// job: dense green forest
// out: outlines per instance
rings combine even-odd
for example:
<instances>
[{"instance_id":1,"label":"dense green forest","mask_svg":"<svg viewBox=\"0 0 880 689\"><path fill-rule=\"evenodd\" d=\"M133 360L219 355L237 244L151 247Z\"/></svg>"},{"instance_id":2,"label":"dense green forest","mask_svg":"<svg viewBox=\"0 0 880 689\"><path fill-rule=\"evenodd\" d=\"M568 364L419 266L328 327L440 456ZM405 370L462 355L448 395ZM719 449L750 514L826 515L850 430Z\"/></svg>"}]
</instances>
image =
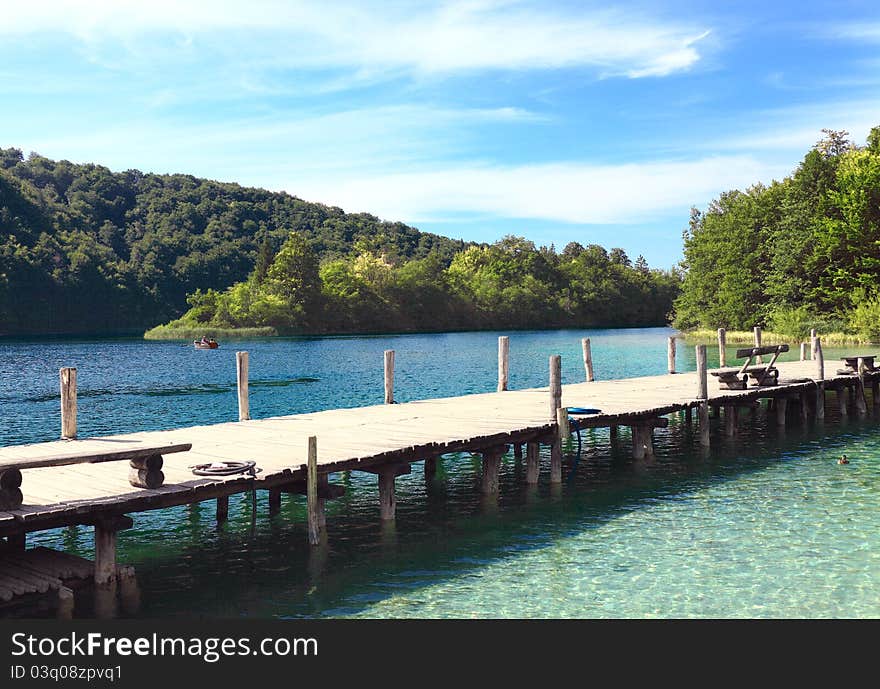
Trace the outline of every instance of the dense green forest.
<instances>
[{"instance_id":1,"label":"dense green forest","mask_svg":"<svg viewBox=\"0 0 880 689\"><path fill-rule=\"evenodd\" d=\"M50 160L32 153L25 159L20 149L0 149L0 334L12 334L138 331L180 315L187 308L186 295L197 290L222 289L249 276L262 251L278 249L293 229L308 237L316 253L325 261L374 251L396 262L433 256L446 264L466 243L422 232L400 223L383 222L368 214L346 214L340 209L303 201L290 195L180 175L145 174L134 169L115 174L105 167Z\"/></svg>"},{"instance_id":2,"label":"dense green forest","mask_svg":"<svg viewBox=\"0 0 880 689\"><path fill-rule=\"evenodd\" d=\"M334 332L427 331L472 328L541 328L602 325L663 325L680 284L676 273L650 270L642 257L633 264L623 250L569 243L561 253L511 235L489 246L471 246L459 252L448 263L434 251L424 258L395 262L378 252L364 251L354 256L321 261L311 242L303 233L293 232L277 253L263 252L249 278L223 291L197 291L188 298L192 308L181 319L169 324L171 334L182 329L270 326L281 332ZM160 329L154 336L168 335L169 329Z\"/></svg>"},{"instance_id":3,"label":"dense green forest","mask_svg":"<svg viewBox=\"0 0 880 689\"><path fill-rule=\"evenodd\" d=\"M784 334L803 336L814 326L825 332L836 331L853 333L865 340L880 340L880 127L873 128L864 147L853 144L847 132L823 130L825 135L805 156L793 174L780 182L722 193L703 213L693 208L689 227L684 234L683 289L675 304L675 324L683 329L696 327L746 329L758 324Z\"/></svg>"},{"instance_id":4,"label":"dense green forest","mask_svg":"<svg viewBox=\"0 0 880 689\"><path fill-rule=\"evenodd\" d=\"M405 225L301 200L290 195L180 175L155 175L133 170L117 173L101 166L55 161L15 149L0 149L0 334L120 332L146 328L183 315L183 323L227 327L270 325L281 332L353 332L596 325L664 325L680 282L677 274L649 269L641 256L633 263L622 250L570 243L561 253L512 236L491 245L478 245L422 232Z\"/></svg>"}]
</instances>

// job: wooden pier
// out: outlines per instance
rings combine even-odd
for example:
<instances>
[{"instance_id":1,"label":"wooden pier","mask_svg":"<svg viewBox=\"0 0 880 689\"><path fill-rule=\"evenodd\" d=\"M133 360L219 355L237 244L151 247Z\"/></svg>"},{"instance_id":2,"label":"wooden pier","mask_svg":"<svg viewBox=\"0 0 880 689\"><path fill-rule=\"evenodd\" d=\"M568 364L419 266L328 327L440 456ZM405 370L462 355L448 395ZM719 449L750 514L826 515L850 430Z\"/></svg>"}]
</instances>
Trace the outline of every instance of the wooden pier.
<instances>
[{"instance_id":1,"label":"wooden pier","mask_svg":"<svg viewBox=\"0 0 880 689\"><path fill-rule=\"evenodd\" d=\"M426 476L431 476L438 456L467 451L483 455L482 492L497 496L500 463L511 445L518 457L526 447L526 482L539 481L541 444L550 447L549 482L562 482L562 443L571 430L567 408L592 408L600 411L571 418L579 427L610 428L614 438L620 425L631 427L633 457L652 456L654 430L668 425L668 415L682 412L678 422L690 424L696 409L700 444L709 446L710 410L723 410L723 434L733 437L746 417L740 410L753 410L765 399L773 400L772 414L778 424L785 425L789 409L798 408L801 420L823 420L827 393L835 391L841 414L868 414L866 388L870 388L872 405L880 405L880 371L858 360L858 369L824 372L820 343L813 342L813 359L778 363L778 384L736 390L722 389L716 376L707 376L705 346L697 346L698 372L675 373L674 341L670 342L669 375L595 381L589 340L583 343L586 382L561 386L559 357L549 358L548 387L508 391L507 339L499 343L499 392L399 403L393 403L393 353L385 355L385 404L250 420L247 399L247 354L237 356L239 421L161 431L76 439L75 387L69 392L74 375L62 373L63 440L0 448L0 494L20 495L21 506L0 511L0 537L4 537L0 559L25 550L26 533L79 524L94 526L96 546L95 581L111 585L118 576L115 554L116 532L133 524L126 514L216 499L218 521L227 518L228 496L257 489L269 491L269 512L277 512L282 492L307 495L310 543L320 543L325 533L324 503L344 490L328 481L332 472L361 471L378 475L380 519L395 518L395 477L410 472L412 463L423 462ZM211 477L193 475L192 466L219 462L254 462L256 472ZM163 474L151 483L133 485L145 470ZM109 460L127 458L129 465Z\"/></svg>"}]
</instances>

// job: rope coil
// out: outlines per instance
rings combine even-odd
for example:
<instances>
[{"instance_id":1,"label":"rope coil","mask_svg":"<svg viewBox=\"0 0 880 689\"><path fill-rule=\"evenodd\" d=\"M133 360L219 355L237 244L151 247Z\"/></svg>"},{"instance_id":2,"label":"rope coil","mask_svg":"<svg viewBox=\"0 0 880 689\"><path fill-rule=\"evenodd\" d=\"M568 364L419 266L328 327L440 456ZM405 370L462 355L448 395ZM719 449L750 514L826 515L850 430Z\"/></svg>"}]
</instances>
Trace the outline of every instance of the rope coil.
<instances>
[{"instance_id":1,"label":"rope coil","mask_svg":"<svg viewBox=\"0 0 880 689\"><path fill-rule=\"evenodd\" d=\"M254 477L261 470L256 467L256 462L252 461L239 462L237 461L223 461L194 465L190 467L194 475L203 476L224 476L242 473L247 473Z\"/></svg>"}]
</instances>

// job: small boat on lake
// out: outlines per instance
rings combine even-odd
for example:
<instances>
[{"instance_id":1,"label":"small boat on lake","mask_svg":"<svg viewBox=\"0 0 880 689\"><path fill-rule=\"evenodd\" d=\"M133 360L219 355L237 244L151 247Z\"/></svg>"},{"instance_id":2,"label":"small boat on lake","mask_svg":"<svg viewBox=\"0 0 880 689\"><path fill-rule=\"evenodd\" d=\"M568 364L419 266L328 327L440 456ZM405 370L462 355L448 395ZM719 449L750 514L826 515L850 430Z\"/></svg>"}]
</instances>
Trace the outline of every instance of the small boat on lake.
<instances>
[{"instance_id":1,"label":"small boat on lake","mask_svg":"<svg viewBox=\"0 0 880 689\"><path fill-rule=\"evenodd\" d=\"M215 349L219 348L219 344L212 338L208 339L203 337L201 340L194 340L193 344L196 349Z\"/></svg>"}]
</instances>

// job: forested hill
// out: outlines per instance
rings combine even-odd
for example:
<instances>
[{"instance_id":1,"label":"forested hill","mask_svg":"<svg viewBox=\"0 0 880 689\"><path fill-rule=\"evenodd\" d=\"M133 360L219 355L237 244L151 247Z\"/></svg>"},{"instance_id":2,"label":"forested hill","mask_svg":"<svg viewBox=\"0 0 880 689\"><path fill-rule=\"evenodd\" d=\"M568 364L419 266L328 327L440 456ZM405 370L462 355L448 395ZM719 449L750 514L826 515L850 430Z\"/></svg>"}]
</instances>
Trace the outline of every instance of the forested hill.
<instances>
[{"instance_id":1,"label":"forested hill","mask_svg":"<svg viewBox=\"0 0 880 689\"><path fill-rule=\"evenodd\" d=\"M802 336L815 326L824 332L840 331L873 341L880 340L880 127L873 128L865 145L856 145L846 132L823 130L825 136L806 155L795 171L782 181L724 193L703 212L693 209L689 229L685 232L683 292L676 302L676 326L691 327L750 329L755 325L766 325L776 332Z\"/></svg>"},{"instance_id":2,"label":"forested hill","mask_svg":"<svg viewBox=\"0 0 880 689\"><path fill-rule=\"evenodd\" d=\"M371 215L344 213L341 209L303 201L290 195L188 176L145 174L135 169L117 173L98 165L54 161L32 153L25 159L19 149L0 149L0 334L125 332L139 330L180 315L187 308L186 295L198 289L223 289L245 278L254 267L259 251L275 253L293 230L303 233L322 260L349 257L367 251L383 255L394 263L433 255L446 265L467 243L421 232L401 223L383 222Z\"/></svg>"},{"instance_id":3,"label":"forested hill","mask_svg":"<svg viewBox=\"0 0 880 689\"><path fill-rule=\"evenodd\" d=\"M180 175L145 174L136 170L115 173L101 166L56 162L32 153L26 160L18 149L0 149L0 335L54 333L117 333L145 329L186 314L178 327L211 325L229 328L264 326L291 333L344 332L665 324L680 283L678 274L650 269L641 256L634 262L621 250L570 242L562 252L509 236L490 246L457 241L364 214L353 214L279 193Z\"/></svg>"}]
</instances>

